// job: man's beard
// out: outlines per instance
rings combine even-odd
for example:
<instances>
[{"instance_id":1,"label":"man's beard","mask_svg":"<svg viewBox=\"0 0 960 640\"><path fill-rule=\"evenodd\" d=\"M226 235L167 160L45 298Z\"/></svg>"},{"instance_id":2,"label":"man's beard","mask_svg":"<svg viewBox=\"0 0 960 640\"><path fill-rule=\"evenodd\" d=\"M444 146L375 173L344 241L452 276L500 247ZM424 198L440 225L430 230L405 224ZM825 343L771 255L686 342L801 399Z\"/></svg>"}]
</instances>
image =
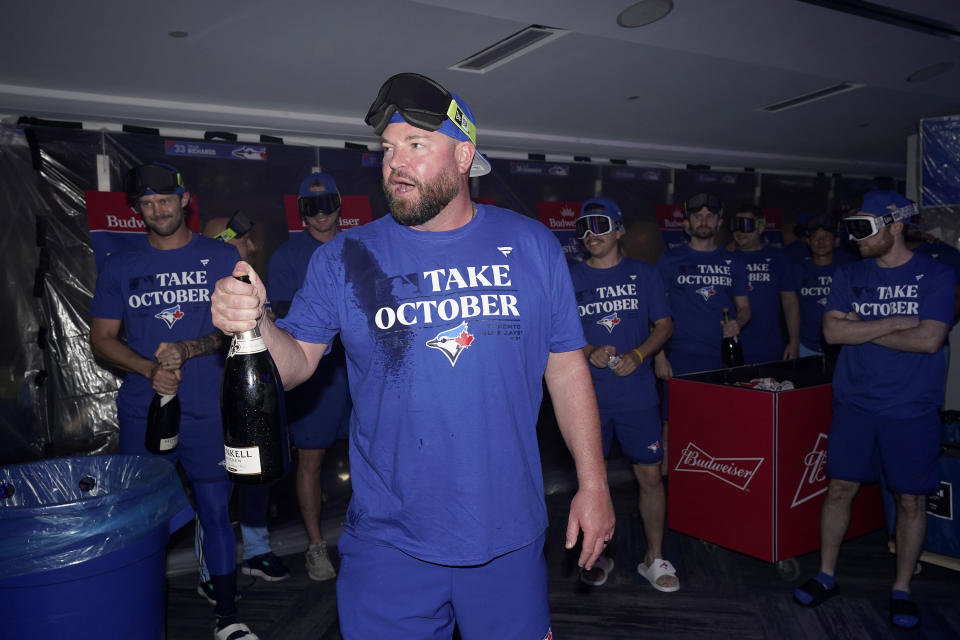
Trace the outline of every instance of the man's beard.
<instances>
[{"instance_id":1,"label":"man's beard","mask_svg":"<svg viewBox=\"0 0 960 640\"><path fill-rule=\"evenodd\" d=\"M392 215L397 222L406 226L420 226L434 218L459 194L460 188L457 178L448 171L444 171L431 183L425 184L409 176L403 175L402 178L414 185L420 195L417 201L394 196L389 186L389 178L383 181L383 189ZM391 172L391 178L398 174Z\"/></svg>"},{"instance_id":2,"label":"man's beard","mask_svg":"<svg viewBox=\"0 0 960 640\"><path fill-rule=\"evenodd\" d=\"M862 244L858 243L858 247L862 257L880 257L886 254L894 244L894 236L888 232L885 234L883 228L880 232L880 237L869 247Z\"/></svg>"},{"instance_id":3,"label":"man's beard","mask_svg":"<svg viewBox=\"0 0 960 640\"><path fill-rule=\"evenodd\" d=\"M717 232L717 228L707 225L699 225L701 226L694 227L690 236L700 239L709 239L714 237Z\"/></svg>"}]
</instances>

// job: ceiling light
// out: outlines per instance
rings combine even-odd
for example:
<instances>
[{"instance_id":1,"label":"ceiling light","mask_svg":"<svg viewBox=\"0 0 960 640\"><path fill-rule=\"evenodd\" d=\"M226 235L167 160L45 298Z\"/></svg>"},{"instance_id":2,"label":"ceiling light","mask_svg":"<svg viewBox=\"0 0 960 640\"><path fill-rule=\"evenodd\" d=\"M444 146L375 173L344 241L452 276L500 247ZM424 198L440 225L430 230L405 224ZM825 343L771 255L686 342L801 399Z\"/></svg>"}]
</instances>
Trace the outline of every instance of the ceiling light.
<instances>
[{"instance_id":1,"label":"ceiling light","mask_svg":"<svg viewBox=\"0 0 960 640\"><path fill-rule=\"evenodd\" d=\"M949 71L954 67L954 63L948 61L935 64L918 70L906 78L907 82L912 83L916 83L923 82L943 74Z\"/></svg>"},{"instance_id":2,"label":"ceiling light","mask_svg":"<svg viewBox=\"0 0 960 640\"><path fill-rule=\"evenodd\" d=\"M454 65L449 69L482 74L525 54L567 33L566 30L537 25L530 26L468 57Z\"/></svg>"},{"instance_id":3,"label":"ceiling light","mask_svg":"<svg viewBox=\"0 0 960 640\"><path fill-rule=\"evenodd\" d=\"M173 30L168 32L168 36L175 38L185 38L189 35L187 31L179 30Z\"/></svg>"},{"instance_id":4,"label":"ceiling light","mask_svg":"<svg viewBox=\"0 0 960 640\"><path fill-rule=\"evenodd\" d=\"M640 0L622 11L621 11L617 18L617 22L621 27L632 28L644 26L655 22L666 16L673 9L673 0Z\"/></svg>"},{"instance_id":5,"label":"ceiling light","mask_svg":"<svg viewBox=\"0 0 960 640\"><path fill-rule=\"evenodd\" d=\"M793 108L850 91L861 88L865 85L851 82L845 82L775 103L760 107L759 110L774 113Z\"/></svg>"}]
</instances>

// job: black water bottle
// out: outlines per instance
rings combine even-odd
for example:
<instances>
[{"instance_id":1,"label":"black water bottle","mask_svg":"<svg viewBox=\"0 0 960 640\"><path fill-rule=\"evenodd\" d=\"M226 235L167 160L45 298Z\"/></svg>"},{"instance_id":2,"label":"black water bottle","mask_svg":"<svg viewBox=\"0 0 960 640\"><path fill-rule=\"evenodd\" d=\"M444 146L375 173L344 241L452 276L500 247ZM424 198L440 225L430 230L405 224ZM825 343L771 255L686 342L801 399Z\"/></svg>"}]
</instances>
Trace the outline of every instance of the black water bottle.
<instances>
[{"instance_id":1,"label":"black water bottle","mask_svg":"<svg viewBox=\"0 0 960 640\"><path fill-rule=\"evenodd\" d=\"M721 344L721 354L724 365L728 368L742 366L744 362L744 358L742 346L737 335L730 337L723 337ZM723 307L723 321L728 323L729 319L728 309Z\"/></svg>"},{"instance_id":2,"label":"black water bottle","mask_svg":"<svg viewBox=\"0 0 960 640\"><path fill-rule=\"evenodd\" d=\"M225 365L221 390L221 408L225 453L225 465L231 480L238 483L253 484L269 483L284 476L290 469L290 456L283 387L275 364L258 329L254 328L234 335ZM237 279L249 282L247 275Z\"/></svg>"},{"instance_id":3,"label":"black water bottle","mask_svg":"<svg viewBox=\"0 0 960 640\"><path fill-rule=\"evenodd\" d=\"M180 404L176 394L163 394L155 393L148 410L147 423L145 438L145 448L152 453L157 454L169 453L177 447L179 438Z\"/></svg>"}]
</instances>

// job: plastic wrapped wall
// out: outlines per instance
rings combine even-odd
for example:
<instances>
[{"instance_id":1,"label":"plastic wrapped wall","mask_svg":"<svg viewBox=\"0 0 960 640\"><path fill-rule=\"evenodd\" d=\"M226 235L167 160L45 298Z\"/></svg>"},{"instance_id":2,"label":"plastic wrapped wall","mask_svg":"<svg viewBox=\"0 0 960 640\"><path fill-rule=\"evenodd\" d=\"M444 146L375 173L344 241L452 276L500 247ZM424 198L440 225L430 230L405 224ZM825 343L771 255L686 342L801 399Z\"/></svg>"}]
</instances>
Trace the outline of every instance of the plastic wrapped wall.
<instances>
[{"instance_id":1,"label":"plastic wrapped wall","mask_svg":"<svg viewBox=\"0 0 960 640\"><path fill-rule=\"evenodd\" d=\"M925 119L920 122L921 179L920 202L925 231L954 247L960 248L960 115Z\"/></svg>"}]
</instances>

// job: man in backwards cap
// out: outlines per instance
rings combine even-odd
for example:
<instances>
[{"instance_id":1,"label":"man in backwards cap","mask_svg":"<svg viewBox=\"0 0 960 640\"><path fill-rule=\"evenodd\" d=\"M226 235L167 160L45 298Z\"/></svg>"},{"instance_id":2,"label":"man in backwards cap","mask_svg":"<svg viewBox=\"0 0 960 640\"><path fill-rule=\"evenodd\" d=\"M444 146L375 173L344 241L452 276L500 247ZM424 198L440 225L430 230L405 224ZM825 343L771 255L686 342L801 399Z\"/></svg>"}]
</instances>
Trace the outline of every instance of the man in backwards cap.
<instances>
[{"instance_id":1,"label":"man in backwards cap","mask_svg":"<svg viewBox=\"0 0 960 640\"><path fill-rule=\"evenodd\" d=\"M837 592L834 578L839 549L849 521L851 503L861 483L876 481L882 472L896 499L896 573L890 604L890 622L900 628L915 628L920 622L919 609L910 598L910 581L923 545L926 523L926 496L939 489L940 422L938 412L947 375L944 342L952 322L955 281L954 271L928 256L908 250L903 238L904 221L917 213L915 205L895 191L868 191L857 213L844 219L845 228L858 243L863 260L842 266L835 272L823 322L823 334L828 343L843 344L833 378L833 417L828 440L826 475L831 479L821 515L821 572L795 590L794 599L806 606L817 606Z\"/></svg>"},{"instance_id":2,"label":"man in backwards cap","mask_svg":"<svg viewBox=\"0 0 960 640\"><path fill-rule=\"evenodd\" d=\"M222 334L211 325L210 296L215 281L228 276L239 255L230 245L192 233L185 223L184 210L191 198L178 171L170 165L154 163L134 168L128 176L127 191L148 230L139 247L109 255L100 270L91 307L91 348L97 359L128 373L117 395L121 453L149 455L144 446L147 411L154 393L178 395L181 408L179 446L162 456L182 466L191 485L198 517L204 532L202 554L211 574L206 595L215 601L217 619L215 633L220 640L256 640L256 636L237 620L235 557L236 542L228 511L231 483L222 464L224 456L220 409L217 395L210 390L222 376ZM122 326L126 340L119 338Z\"/></svg>"},{"instance_id":3,"label":"man in backwards cap","mask_svg":"<svg viewBox=\"0 0 960 640\"><path fill-rule=\"evenodd\" d=\"M327 449L340 437L345 437L351 406L343 348L339 338L334 338L330 353L324 356L313 375L306 382L286 393L286 405L292 440L298 451L296 487L301 514L308 536L308 547L304 556L309 577L319 582L336 577L321 530L321 466ZM313 173L302 180L298 194L298 208L304 228L304 232L292 233L290 239L273 252L268 266L269 292L273 309L280 318L288 313L291 303L304 281L310 260L315 251L338 235L341 207L341 197L333 177L324 173Z\"/></svg>"},{"instance_id":4,"label":"man in backwards cap","mask_svg":"<svg viewBox=\"0 0 960 640\"><path fill-rule=\"evenodd\" d=\"M584 332L589 342L584 348L594 383L601 412L604 455L608 457L615 434L625 455L630 458L639 487L639 507L647 544L646 553L637 570L658 591L673 592L680 588L673 564L663 558L662 547L665 519L665 495L660 466L663 456L658 400L652 364L654 358L671 335L673 326L670 311L660 278L653 266L622 256L619 243L624 231L619 205L606 197L584 201L577 221L576 232L589 254L588 260L571 265L571 273ZM614 566L613 558L601 555L591 572L581 570L581 582L596 586L603 585Z\"/></svg>"},{"instance_id":5,"label":"man in backwards cap","mask_svg":"<svg viewBox=\"0 0 960 640\"><path fill-rule=\"evenodd\" d=\"M343 637L451 638L455 622L464 638L547 638L551 637L543 546L547 520L535 426L545 377L562 432L576 463L580 487L572 502L565 539L570 549L584 532L579 564L590 569L614 531L614 517L604 468L596 399L582 348L585 344L563 251L554 236L538 222L503 209L470 202L468 177L486 174L491 166L476 149L476 120L464 101L428 78L407 72L388 79L365 118L382 137L383 186L392 214L333 238L315 253L288 316L274 324L263 314L264 287L246 263L237 264L236 275L250 273L251 285L227 278L218 282L213 297L214 324L229 333L259 326L288 388L310 377L330 341L339 331L345 348L354 407L350 427L353 496L338 548L342 560L337 588Z\"/></svg>"}]
</instances>

